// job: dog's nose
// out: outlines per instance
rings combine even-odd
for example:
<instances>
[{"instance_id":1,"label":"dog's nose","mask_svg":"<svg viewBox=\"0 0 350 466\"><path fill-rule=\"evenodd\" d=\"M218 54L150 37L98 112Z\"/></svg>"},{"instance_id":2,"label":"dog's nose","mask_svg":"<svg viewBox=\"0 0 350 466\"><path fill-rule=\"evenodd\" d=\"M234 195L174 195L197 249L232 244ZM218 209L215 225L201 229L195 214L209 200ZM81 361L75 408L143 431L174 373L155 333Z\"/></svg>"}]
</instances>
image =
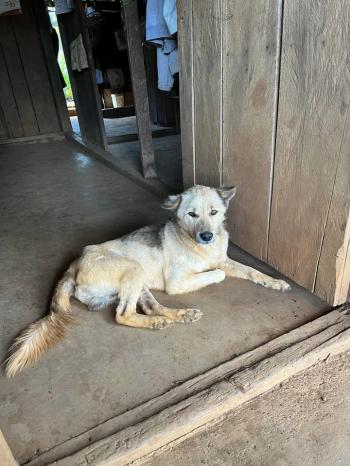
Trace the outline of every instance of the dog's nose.
<instances>
[{"instance_id":1,"label":"dog's nose","mask_svg":"<svg viewBox=\"0 0 350 466\"><path fill-rule=\"evenodd\" d=\"M211 240L213 237L213 233L209 232L210 231L206 231L201 233L200 232L200 237L203 241L207 242L211 241Z\"/></svg>"}]
</instances>

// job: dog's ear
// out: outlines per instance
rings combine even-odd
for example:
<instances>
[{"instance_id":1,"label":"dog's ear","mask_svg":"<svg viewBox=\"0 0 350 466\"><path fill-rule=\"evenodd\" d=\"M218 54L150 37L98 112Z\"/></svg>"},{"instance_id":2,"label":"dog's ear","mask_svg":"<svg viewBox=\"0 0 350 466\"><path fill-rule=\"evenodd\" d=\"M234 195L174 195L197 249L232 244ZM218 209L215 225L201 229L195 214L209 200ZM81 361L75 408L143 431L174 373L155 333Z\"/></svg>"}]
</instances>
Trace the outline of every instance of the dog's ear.
<instances>
[{"instance_id":1,"label":"dog's ear","mask_svg":"<svg viewBox=\"0 0 350 466\"><path fill-rule=\"evenodd\" d=\"M178 207L181 201L181 195L179 194L177 195L171 195L169 196L162 202L161 207L168 210L176 210Z\"/></svg>"},{"instance_id":2,"label":"dog's ear","mask_svg":"<svg viewBox=\"0 0 350 466\"><path fill-rule=\"evenodd\" d=\"M235 196L237 190L238 189L234 186L230 187L225 187L217 188L217 191L223 202L226 207L228 206L230 200Z\"/></svg>"}]
</instances>

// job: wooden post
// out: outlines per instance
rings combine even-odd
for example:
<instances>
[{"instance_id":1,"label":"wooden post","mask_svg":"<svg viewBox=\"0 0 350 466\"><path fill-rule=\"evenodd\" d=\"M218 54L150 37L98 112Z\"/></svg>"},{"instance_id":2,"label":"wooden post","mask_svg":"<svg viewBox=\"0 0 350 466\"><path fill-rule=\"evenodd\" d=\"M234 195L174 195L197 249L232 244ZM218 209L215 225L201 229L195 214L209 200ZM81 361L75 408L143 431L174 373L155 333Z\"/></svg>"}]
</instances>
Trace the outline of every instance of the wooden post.
<instances>
[{"instance_id":1,"label":"wooden post","mask_svg":"<svg viewBox=\"0 0 350 466\"><path fill-rule=\"evenodd\" d=\"M157 178L155 163L154 150L153 146L150 119L149 103L148 98L146 77L142 45L140 33L137 5L136 0L123 0L123 7L128 49L129 62L133 91L140 144L142 170L145 178Z\"/></svg>"},{"instance_id":2,"label":"wooden post","mask_svg":"<svg viewBox=\"0 0 350 466\"><path fill-rule=\"evenodd\" d=\"M105 149L107 148L107 141L102 114L101 102L96 82L94 64L88 34L85 18L80 0L74 0L75 11L63 14L57 16L61 37L64 52L76 107L82 138L87 141ZM89 67L79 72L71 70L70 44L81 32Z\"/></svg>"},{"instance_id":3,"label":"wooden post","mask_svg":"<svg viewBox=\"0 0 350 466\"><path fill-rule=\"evenodd\" d=\"M50 22L48 13L45 7L44 1L32 1L32 5L37 24L42 46L46 61L48 72L51 82L52 91L55 102L56 108L60 123L63 132L71 132L72 130L67 107L62 86L61 78L59 70L59 65L56 59L51 39L49 34Z\"/></svg>"},{"instance_id":4,"label":"wooden post","mask_svg":"<svg viewBox=\"0 0 350 466\"><path fill-rule=\"evenodd\" d=\"M195 172L195 148L194 129L195 125L194 114L193 66L193 26L192 22L193 16L193 0L177 0L178 27L178 37L179 59L180 70L179 73L180 95L181 144L182 152L182 162L183 182L184 188L188 188L192 186L196 183Z\"/></svg>"}]
</instances>

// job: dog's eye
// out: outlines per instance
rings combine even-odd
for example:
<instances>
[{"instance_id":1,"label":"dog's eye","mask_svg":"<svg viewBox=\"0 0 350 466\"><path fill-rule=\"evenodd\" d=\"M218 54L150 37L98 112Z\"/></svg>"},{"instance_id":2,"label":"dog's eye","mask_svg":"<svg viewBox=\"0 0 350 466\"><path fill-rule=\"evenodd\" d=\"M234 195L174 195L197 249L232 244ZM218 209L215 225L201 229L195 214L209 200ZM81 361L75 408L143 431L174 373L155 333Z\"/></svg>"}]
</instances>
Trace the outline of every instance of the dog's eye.
<instances>
[{"instance_id":1,"label":"dog's eye","mask_svg":"<svg viewBox=\"0 0 350 466\"><path fill-rule=\"evenodd\" d=\"M189 212L188 215L194 218L197 218L199 216L194 212Z\"/></svg>"},{"instance_id":2,"label":"dog's eye","mask_svg":"<svg viewBox=\"0 0 350 466\"><path fill-rule=\"evenodd\" d=\"M212 211L211 209L210 215L215 215L219 212L217 210L213 209Z\"/></svg>"}]
</instances>

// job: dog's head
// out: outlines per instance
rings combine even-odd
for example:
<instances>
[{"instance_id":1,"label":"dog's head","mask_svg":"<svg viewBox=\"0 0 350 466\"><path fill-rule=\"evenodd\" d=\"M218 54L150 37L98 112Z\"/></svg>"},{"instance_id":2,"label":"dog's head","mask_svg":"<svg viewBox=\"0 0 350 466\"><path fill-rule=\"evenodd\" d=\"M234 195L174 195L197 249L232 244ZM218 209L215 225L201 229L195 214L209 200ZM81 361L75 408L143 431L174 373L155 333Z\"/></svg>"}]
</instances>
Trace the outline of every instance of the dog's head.
<instances>
[{"instance_id":1,"label":"dog's head","mask_svg":"<svg viewBox=\"0 0 350 466\"><path fill-rule=\"evenodd\" d=\"M162 207L173 211L176 216L177 222L181 228L199 244L210 244L214 242L217 236L222 230L226 212L229 202L236 193L236 187L224 188L212 188L205 186L197 185L181 194L175 195L171 195L163 202Z\"/></svg>"}]
</instances>

